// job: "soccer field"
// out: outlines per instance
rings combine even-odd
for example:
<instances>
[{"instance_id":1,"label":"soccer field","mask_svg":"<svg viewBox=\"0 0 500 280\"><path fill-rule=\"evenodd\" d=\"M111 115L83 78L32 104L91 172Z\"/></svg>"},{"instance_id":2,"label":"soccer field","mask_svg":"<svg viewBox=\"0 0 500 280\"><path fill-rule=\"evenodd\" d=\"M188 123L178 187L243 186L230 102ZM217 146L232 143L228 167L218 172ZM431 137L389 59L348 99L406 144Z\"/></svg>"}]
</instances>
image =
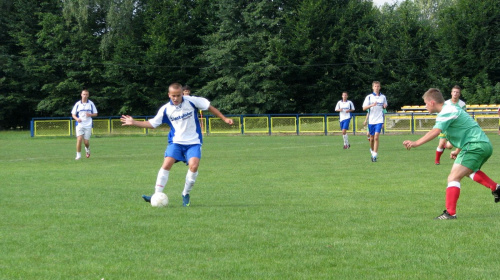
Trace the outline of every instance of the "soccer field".
<instances>
[{"instance_id":1,"label":"soccer field","mask_svg":"<svg viewBox=\"0 0 500 280\"><path fill-rule=\"evenodd\" d=\"M408 152L402 145L404 139L418 140L419 135L382 135L380 139L379 162L371 163L368 143L365 136L350 136L351 150L342 150L342 136L206 136L197 182L191 193L191 207L182 207L181 194L187 167L179 162L173 167L165 191L171 200L168 208L153 208L142 200L141 195L152 193L167 141L166 137L143 136L91 138L91 159L74 160L75 138L30 138L29 133L0 132L0 279L351 279L496 279L500 204L495 204L489 190L467 178L463 180L456 220L432 220L444 210L446 179L452 164L447 150L439 166L433 165L437 140ZM493 180L500 181L500 136L489 133L495 152L483 169Z\"/></svg>"}]
</instances>

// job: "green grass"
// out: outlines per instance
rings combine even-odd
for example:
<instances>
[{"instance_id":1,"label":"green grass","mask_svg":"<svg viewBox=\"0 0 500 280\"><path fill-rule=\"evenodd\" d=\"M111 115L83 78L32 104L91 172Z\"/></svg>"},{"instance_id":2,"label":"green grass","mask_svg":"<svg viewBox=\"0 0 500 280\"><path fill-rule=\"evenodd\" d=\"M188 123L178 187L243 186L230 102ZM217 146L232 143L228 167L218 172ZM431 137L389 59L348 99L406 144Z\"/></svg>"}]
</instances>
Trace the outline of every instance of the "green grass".
<instances>
[{"instance_id":1,"label":"green grass","mask_svg":"<svg viewBox=\"0 0 500 280\"><path fill-rule=\"evenodd\" d=\"M500 205L495 205L489 190L467 178L462 181L462 191L458 206L458 219L453 221L436 221L432 219L443 211L446 180L452 162L446 159L450 151L445 152L440 167L432 164L437 141L407 152L401 144L404 139L418 139L418 135L382 135L378 163L371 163L365 136L350 136L352 149L343 151L341 136L206 136L198 179L192 192L191 208L182 207L181 193L187 168L181 164L174 165L166 190L171 204L166 208L156 209L143 202L140 196L152 192L166 144L166 137L95 137L91 139L92 155L90 159L74 160L75 138L30 138L28 133L1 132L0 139L0 279L302 279L492 279L497 272L496 268ZM495 180L500 180L500 135L489 134L497 151L482 169Z\"/></svg>"}]
</instances>

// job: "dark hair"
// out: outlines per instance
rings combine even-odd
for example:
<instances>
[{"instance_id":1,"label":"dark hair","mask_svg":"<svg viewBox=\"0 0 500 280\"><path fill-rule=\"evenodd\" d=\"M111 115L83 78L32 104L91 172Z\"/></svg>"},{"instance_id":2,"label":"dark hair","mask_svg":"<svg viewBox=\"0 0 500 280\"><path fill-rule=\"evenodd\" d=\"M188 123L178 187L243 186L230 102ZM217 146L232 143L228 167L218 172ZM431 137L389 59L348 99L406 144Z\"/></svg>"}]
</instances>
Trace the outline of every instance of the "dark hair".
<instances>
[{"instance_id":1,"label":"dark hair","mask_svg":"<svg viewBox=\"0 0 500 280\"><path fill-rule=\"evenodd\" d=\"M455 85L452 89L457 89L461 91L461 87L459 85Z\"/></svg>"},{"instance_id":2,"label":"dark hair","mask_svg":"<svg viewBox=\"0 0 500 280\"><path fill-rule=\"evenodd\" d=\"M183 92L185 90L189 90L190 91L191 90L190 86L186 85L182 88Z\"/></svg>"}]
</instances>

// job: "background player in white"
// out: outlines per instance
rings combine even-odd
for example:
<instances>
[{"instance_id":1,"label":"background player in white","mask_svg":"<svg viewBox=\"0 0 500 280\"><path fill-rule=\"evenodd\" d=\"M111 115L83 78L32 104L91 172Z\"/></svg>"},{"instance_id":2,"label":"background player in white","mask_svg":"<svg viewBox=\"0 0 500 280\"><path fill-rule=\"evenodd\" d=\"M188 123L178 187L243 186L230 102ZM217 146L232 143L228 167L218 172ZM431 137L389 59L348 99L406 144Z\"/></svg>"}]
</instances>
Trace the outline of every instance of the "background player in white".
<instances>
[{"instance_id":1,"label":"background player in white","mask_svg":"<svg viewBox=\"0 0 500 280\"><path fill-rule=\"evenodd\" d=\"M190 96L191 92L190 86L186 85L182 88L183 94L185 96Z\"/></svg>"},{"instance_id":2,"label":"background player in white","mask_svg":"<svg viewBox=\"0 0 500 280\"><path fill-rule=\"evenodd\" d=\"M212 106L208 100L201 97L187 96L183 96L182 87L179 83L174 83L169 86L168 95L171 101L161 107L155 117L147 121L136 121L130 116L126 115L122 115L121 119L122 125L131 125L143 128L155 128L164 123L168 124L171 128L168 138L168 145L165 152L163 163L158 173L155 188L155 192L163 192L168 180L169 172L175 162L182 161L189 165L184 188L182 194L184 206L190 206L190 192L196 180L201 156L202 135L199 120L197 114L197 110L207 110L217 117L221 119L227 124L232 125L234 120L225 117L219 110ZM150 196L142 195L145 201L150 202Z\"/></svg>"},{"instance_id":3,"label":"background player in white","mask_svg":"<svg viewBox=\"0 0 500 280\"><path fill-rule=\"evenodd\" d=\"M90 140L92 129L92 117L96 117L98 114L95 104L89 99L89 91L85 89L81 93L81 100L76 103L71 111L73 119L77 122L76 125L76 135L77 139L76 148L76 156L75 160L79 160L81 157L81 146L83 140L86 152L86 157L89 158L90 156Z\"/></svg>"},{"instance_id":4,"label":"background player in white","mask_svg":"<svg viewBox=\"0 0 500 280\"><path fill-rule=\"evenodd\" d=\"M373 81L372 86L373 92L366 97L363 103L363 110L365 111L369 110L369 118L368 125L370 137L370 143L371 159L373 163L377 161L379 142L379 136L384 124L384 109L388 106L387 100L385 95L380 92L381 86L380 81Z\"/></svg>"},{"instance_id":5,"label":"background player in white","mask_svg":"<svg viewBox=\"0 0 500 280\"><path fill-rule=\"evenodd\" d=\"M445 101L444 105L452 105L465 111L466 111L466 103L463 101L459 99L461 95L461 90L460 86L456 85L452 88L451 95L451 99ZM438 165L440 164L440 160L441 156L443 153L445 148L451 149L453 147L449 141L447 141L446 136L446 132L442 132L439 136L439 141L437 149L436 148L435 164Z\"/></svg>"},{"instance_id":6,"label":"background player in white","mask_svg":"<svg viewBox=\"0 0 500 280\"><path fill-rule=\"evenodd\" d=\"M343 148L346 149L350 148L350 145L348 139L347 131L349 128L350 121L351 119L351 114L349 114L355 110L353 103L349 100L346 98L348 98L348 94L345 90L342 94L342 100L338 101L336 105L335 110L337 112L339 112L340 121L340 125L342 132L344 145Z\"/></svg>"}]
</instances>

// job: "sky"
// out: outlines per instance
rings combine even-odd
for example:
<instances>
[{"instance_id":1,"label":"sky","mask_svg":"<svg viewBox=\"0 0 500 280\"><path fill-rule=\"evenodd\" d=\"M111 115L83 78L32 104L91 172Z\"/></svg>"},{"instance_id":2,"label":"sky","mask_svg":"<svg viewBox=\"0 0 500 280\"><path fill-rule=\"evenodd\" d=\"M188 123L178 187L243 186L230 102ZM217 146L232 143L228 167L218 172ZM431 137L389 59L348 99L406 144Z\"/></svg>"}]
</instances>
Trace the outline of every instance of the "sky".
<instances>
[{"instance_id":1,"label":"sky","mask_svg":"<svg viewBox=\"0 0 500 280\"><path fill-rule=\"evenodd\" d=\"M373 0L373 3L378 6L382 6L384 3L393 4L396 2L398 2L398 0Z\"/></svg>"}]
</instances>

